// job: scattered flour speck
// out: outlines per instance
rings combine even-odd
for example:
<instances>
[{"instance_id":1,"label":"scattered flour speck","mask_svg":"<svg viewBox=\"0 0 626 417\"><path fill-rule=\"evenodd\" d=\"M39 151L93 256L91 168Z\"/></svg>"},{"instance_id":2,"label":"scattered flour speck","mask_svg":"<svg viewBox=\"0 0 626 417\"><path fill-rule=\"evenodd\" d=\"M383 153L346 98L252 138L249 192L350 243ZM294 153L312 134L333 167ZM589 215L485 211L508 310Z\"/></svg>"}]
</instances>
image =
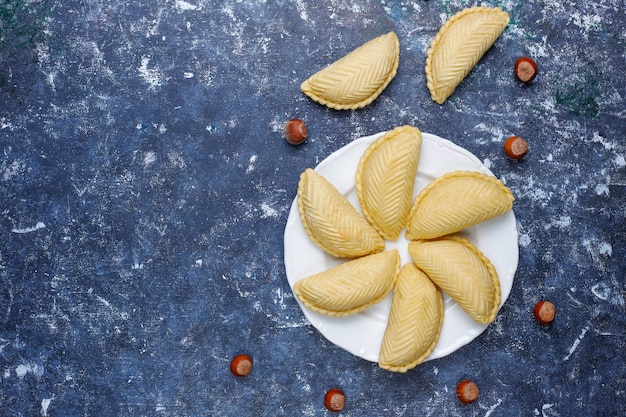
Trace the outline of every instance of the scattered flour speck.
<instances>
[{"instance_id":1,"label":"scattered flour speck","mask_svg":"<svg viewBox=\"0 0 626 417\"><path fill-rule=\"evenodd\" d=\"M0 130L3 130L7 128L12 128L13 126L11 123L6 121L6 118L2 117L4 118L0 118Z\"/></svg>"},{"instance_id":2,"label":"scattered flour speck","mask_svg":"<svg viewBox=\"0 0 626 417\"><path fill-rule=\"evenodd\" d=\"M50 398L46 398L42 400L41 405L41 415L45 417L48 416L48 409L52 401L52 399Z\"/></svg>"},{"instance_id":3,"label":"scattered flour speck","mask_svg":"<svg viewBox=\"0 0 626 417\"><path fill-rule=\"evenodd\" d=\"M501 405L503 400L500 397L497 402L491 407L487 411L485 414L485 417L487 417L491 416L495 409Z\"/></svg>"},{"instance_id":4,"label":"scattered flour speck","mask_svg":"<svg viewBox=\"0 0 626 417\"><path fill-rule=\"evenodd\" d=\"M542 407L541 412L543 416L547 416L546 415L545 411L550 409L555 405L553 404L543 404Z\"/></svg>"},{"instance_id":5,"label":"scattered flour speck","mask_svg":"<svg viewBox=\"0 0 626 417\"><path fill-rule=\"evenodd\" d=\"M567 229L571 224L571 217L569 216L560 216L558 219L554 220L546 225L545 227L546 229L550 229L552 227L556 227L560 229Z\"/></svg>"},{"instance_id":6,"label":"scattered flour speck","mask_svg":"<svg viewBox=\"0 0 626 417\"><path fill-rule=\"evenodd\" d=\"M141 57L141 65L138 69L139 71L139 75L143 78L145 82L149 84L149 88L152 90L156 90L156 88L162 85L163 81L163 77L161 73L156 69L147 67L150 62L150 58L145 56Z\"/></svg>"},{"instance_id":7,"label":"scattered flour speck","mask_svg":"<svg viewBox=\"0 0 626 417\"><path fill-rule=\"evenodd\" d=\"M600 132L593 132L593 137L591 138L591 142L594 143L600 143L606 150L610 150L616 148L616 143L609 140L603 136L598 133Z\"/></svg>"},{"instance_id":8,"label":"scattered flour speck","mask_svg":"<svg viewBox=\"0 0 626 417\"><path fill-rule=\"evenodd\" d=\"M595 187L595 191L597 195L604 195L608 196L609 194L609 189L607 185L605 184L599 184Z\"/></svg>"},{"instance_id":9,"label":"scattered flour speck","mask_svg":"<svg viewBox=\"0 0 626 417\"><path fill-rule=\"evenodd\" d=\"M197 6L182 0L177 0L176 2L176 6L181 10L201 10L202 8L201 6Z\"/></svg>"},{"instance_id":10,"label":"scattered flour speck","mask_svg":"<svg viewBox=\"0 0 626 417\"><path fill-rule=\"evenodd\" d=\"M31 373L37 377L41 377L44 371L42 366L35 364L30 363L28 364L21 364L16 367L15 371L17 376L21 378L25 376L29 373Z\"/></svg>"},{"instance_id":11,"label":"scattered flour speck","mask_svg":"<svg viewBox=\"0 0 626 417\"><path fill-rule=\"evenodd\" d=\"M484 132L489 134L493 137L491 138L492 142L498 142L503 140L506 134L500 127L489 126L484 123L479 123L478 125L474 126L474 130L476 130L480 132Z\"/></svg>"},{"instance_id":12,"label":"scattered flour speck","mask_svg":"<svg viewBox=\"0 0 626 417\"><path fill-rule=\"evenodd\" d=\"M17 376L21 378L22 377L23 377L28 373L29 369L27 366L28 365L18 365L15 371Z\"/></svg>"},{"instance_id":13,"label":"scattered flour speck","mask_svg":"<svg viewBox=\"0 0 626 417\"><path fill-rule=\"evenodd\" d=\"M301 0L297 0L296 3L296 7L298 11L300 14L301 19L306 22L307 20L308 22L308 14L306 8L306 2L305 2Z\"/></svg>"},{"instance_id":14,"label":"scattered flour speck","mask_svg":"<svg viewBox=\"0 0 626 417\"><path fill-rule=\"evenodd\" d=\"M607 242L601 242L598 246L598 252L601 254L611 256L612 254L612 245Z\"/></svg>"},{"instance_id":15,"label":"scattered flour speck","mask_svg":"<svg viewBox=\"0 0 626 417\"><path fill-rule=\"evenodd\" d=\"M252 155L249 160L249 164L246 170L246 174L250 173L250 172L254 171L255 167L255 164L258 158L258 156L256 155Z\"/></svg>"},{"instance_id":16,"label":"scattered flour speck","mask_svg":"<svg viewBox=\"0 0 626 417\"><path fill-rule=\"evenodd\" d=\"M2 176L3 180L7 181L17 176L22 169L23 169L24 165L22 162L13 161L10 165L7 166L2 174Z\"/></svg>"},{"instance_id":17,"label":"scattered flour speck","mask_svg":"<svg viewBox=\"0 0 626 417\"><path fill-rule=\"evenodd\" d=\"M591 287L591 292L598 298L604 301L608 300L610 296L611 292L611 290L606 283L602 282L601 282Z\"/></svg>"},{"instance_id":18,"label":"scattered flour speck","mask_svg":"<svg viewBox=\"0 0 626 417\"><path fill-rule=\"evenodd\" d=\"M529 51L531 56L535 58L541 57L545 57L549 56L550 52L548 51L547 40L547 36L543 36L541 39L541 42L529 43L526 46Z\"/></svg>"},{"instance_id":19,"label":"scattered flour speck","mask_svg":"<svg viewBox=\"0 0 626 417\"><path fill-rule=\"evenodd\" d=\"M154 152L150 151L148 151L144 157L144 166L147 166L155 162L156 160L156 155Z\"/></svg>"},{"instance_id":20,"label":"scattered flour speck","mask_svg":"<svg viewBox=\"0 0 626 417\"><path fill-rule=\"evenodd\" d=\"M284 121L280 120L279 118L275 118L271 123L270 126L272 131L275 132L283 132L284 130Z\"/></svg>"},{"instance_id":21,"label":"scattered flour speck","mask_svg":"<svg viewBox=\"0 0 626 417\"><path fill-rule=\"evenodd\" d=\"M279 212L270 205L270 204L266 203L262 203L261 205L261 209L263 213L261 216L263 218L275 218L279 216Z\"/></svg>"},{"instance_id":22,"label":"scattered flour speck","mask_svg":"<svg viewBox=\"0 0 626 417\"><path fill-rule=\"evenodd\" d=\"M46 228L46 225L42 222L37 222L36 226L25 228L15 228L11 230L13 233L22 234L34 232L38 230Z\"/></svg>"}]
</instances>

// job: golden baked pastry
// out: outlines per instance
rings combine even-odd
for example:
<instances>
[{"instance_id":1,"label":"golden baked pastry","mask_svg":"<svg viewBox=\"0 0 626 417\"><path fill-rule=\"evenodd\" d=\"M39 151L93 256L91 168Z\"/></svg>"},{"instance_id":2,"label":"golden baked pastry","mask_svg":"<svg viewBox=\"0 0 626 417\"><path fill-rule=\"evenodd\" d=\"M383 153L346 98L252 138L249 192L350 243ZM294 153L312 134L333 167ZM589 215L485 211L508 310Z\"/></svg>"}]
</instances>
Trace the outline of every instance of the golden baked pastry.
<instances>
[{"instance_id":1,"label":"golden baked pastry","mask_svg":"<svg viewBox=\"0 0 626 417\"><path fill-rule=\"evenodd\" d=\"M418 194L414 201L409 214L408 227L406 237L411 240L435 238L460 231L468 227L501 215L511 210L514 198L510 190L499 180L492 176L472 171L453 171L445 174L432 182Z\"/></svg>"},{"instance_id":2,"label":"golden baked pastry","mask_svg":"<svg viewBox=\"0 0 626 417\"><path fill-rule=\"evenodd\" d=\"M429 241L414 241L409 244L409 252L416 266L426 273L429 278L452 298L471 318L480 323L487 324L494 320L499 308L501 292L499 279L495 268L486 256L468 240L457 236L447 237Z\"/></svg>"},{"instance_id":3,"label":"golden baked pastry","mask_svg":"<svg viewBox=\"0 0 626 417\"><path fill-rule=\"evenodd\" d=\"M310 309L330 316L344 316L357 313L383 300L393 287L400 269L400 256L397 250L393 250L367 256L352 260L298 281L293 285L294 292L300 301Z\"/></svg>"},{"instance_id":4,"label":"golden baked pastry","mask_svg":"<svg viewBox=\"0 0 626 417\"><path fill-rule=\"evenodd\" d=\"M399 64L399 40L393 31L369 41L310 77L301 84L301 91L315 101L337 110L354 109L365 107L376 99L396 75Z\"/></svg>"},{"instance_id":5,"label":"golden baked pastry","mask_svg":"<svg viewBox=\"0 0 626 417\"><path fill-rule=\"evenodd\" d=\"M441 104L451 95L459 83L463 80L484 54L501 34L509 22L509 15L501 9L475 6L461 11L452 16L440 29L427 52L427 57L425 70L428 88L434 101Z\"/></svg>"},{"instance_id":6,"label":"golden baked pastry","mask_svg":"<svg viewBox=\"0 0 626 417\"><path fill-rule=\"evenodd\" d=\"M426 275L413 264L406 264L402 269L396 281L394 289L390 314L383 338L378 362L380 367L394 372L405 372L422 363L433 351L439 339L444 319L444 305L442 293L430 280Z\"/></svg>"},{"instance_id":7,"label":"golden baked pastry","mask_svg":"<svg viewBox=\"0 0 626 417\"><path fill-rule=\"evenodd\" d=\"M387 240L396 240L402 230L406 225L409 211L412 203L413 189L419 161L422 138L421 130L411 126L400 126L388 132L371 144L365 151L360 160L355 179L358 198L364 215L373 227Z\"/></svg>"},{"instance_id":8,"label":"golden baked pastry","mask_svg":"<svg viewBox=\"0 0 626 417\"><path fill-rule=\"evenodd\" d=\"M301 174L297 192L299 213L306 233L313 242L328 253L337 257L354 258L382 251L385 246L384 240L376 231L358 212L353 205L327 180L317 172L309 168Z\"/></svg>"}]
</instances>

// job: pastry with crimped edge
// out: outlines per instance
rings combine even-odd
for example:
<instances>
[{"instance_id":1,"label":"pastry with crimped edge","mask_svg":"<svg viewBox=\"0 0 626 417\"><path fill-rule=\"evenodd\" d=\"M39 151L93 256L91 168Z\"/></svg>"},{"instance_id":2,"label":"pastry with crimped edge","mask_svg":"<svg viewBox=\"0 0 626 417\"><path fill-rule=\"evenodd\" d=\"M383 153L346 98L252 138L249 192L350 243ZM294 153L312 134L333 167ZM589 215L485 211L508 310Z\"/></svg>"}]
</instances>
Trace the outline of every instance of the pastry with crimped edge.
<instances>
[{"instance_id":1,"label":"pastry with crimped edge","mask_svg":"<svg viewBox=\"0 0 626 417\"><path fill-rule=\"evenodd\" d=\"M413 241L409 245L409 252L416 266L420 269L439 287L445 292L474 320L479 323L486 324L490 323L494 320L499 309L501 297L500 283L496 269L487 257L474 245L467 239L457 236L449 236L441 239Z\"/></svg>"},{"instance_id":2,"label":"pastry with crimped edge","mask_svg":"<svg viewBox=\"0 0 626 417\"><path fill-rule=\"evenodd\" d=\"M403 267L396 281L392 299L392 304L388 321L383 338L378 363L381 368L391 371L404 373L422 363L433 351L439 339L444 319L444 305L442 293L430 280L425 273L421 271L413 264L409 263Z\"/></svg>"},{"instance_id":3,"label":"pastry with crimped edge","mask_svg":"<svg viewBox=\"0 0 626 417\"><path fill-rule=\"evenodd\" d=\"M302 83L300 87L301 91L315 101L330 108L338 110L352 110L364 107L372 103L382 92L396 75L399 64L400 45L397 36L393 31L371 40L313 75Z\"/></svg>"},{"instance_id":4,"label":"pastry with crimped edge","mask_svg":"<svg viewBox=\"0 0 626 417\"><path fill-rule=\"evenodd\" d=\"M425 69L428 88L431 94L432 99L439 104L443 104L445 101L501 34L509 22L509 14L498 8L492 8L475 6L461 11L452 16L440 29L427 52L427 57Z\"/></svg>"},{"instance_id":5,"label":"pastry with crimped edge","mask_svg":"<svg viewBox=\"0 0 626 417\"><path fill-rule=\"evenodd\" d=\"M392 289L400 270L400 256L397 250L391 250L351 260L319 273L310 276L296 282L293 288L296 295L301 302L310 309L323 314L333 316L346 316L360 312L383 300Z\"/></svg>"},{"instance_id":6,"label":"pastry with crimped edge","mask_svg":"<svg viewBox=\"0 0 626 417\"><path fill-rule=\"evenodd\" d=\"M419 162L422 139L422 134L418 128L410 126L400 126L388 132L369 145L360 159L355 179L358 198L364 215L370 223L385 239L395 241L406 224L412 201L414 184Z\"/></svg>"},{"instance_id":7,"label":"pastry with crimped edge","mask_svg":"<svg viewBox=\"0 0 626 417\"><path fill-rule=\"evenodd\" d=\"M354 258L383 251L385 242L375 229L363 218L352 204L330 182L317 172L309 168L302 172L298 186L297 198L300 217L305 230L311 241L332 256L343 258Z\"/></svg>"},{"instance_id":8,"label":"pastry with crimped edge","mask_svg":"<svg viewBox=\"0 0 626 417\"><path fill-rule=\"evenodd\" d=\"M451 171L433 181L417 195L410 210L406 238L410 240L431 239L455 233L471 226L499 216L511 210L514 200L512 192L499 180L493 176L474 171Z\"/></svg>"}]
</instances>

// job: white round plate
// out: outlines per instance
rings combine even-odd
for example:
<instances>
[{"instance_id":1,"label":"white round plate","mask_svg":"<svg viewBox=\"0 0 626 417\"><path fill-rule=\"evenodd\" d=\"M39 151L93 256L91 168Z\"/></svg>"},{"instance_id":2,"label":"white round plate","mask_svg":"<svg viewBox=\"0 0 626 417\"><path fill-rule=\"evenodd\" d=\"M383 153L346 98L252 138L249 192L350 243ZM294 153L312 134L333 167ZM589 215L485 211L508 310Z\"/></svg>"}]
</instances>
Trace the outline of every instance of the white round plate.
<instances>
[{"instance_id":1,"label":"white round plate","mask_svg":"<svg viewBox=\"0 0 626 417\"><path fill-rule=\"evenodd\" d=\"M369 361L377 362L391 304L391 294L381 302L360 313L345 317L331 317L312 311L297 300L307 319L330 341L351 353ZM511 289L518 262L518 237L514 212L510 212L489 221L471 227L460 233L471 241L491 260L499 275L501 287L501 306L506 301ZM284 258L287 278L292 289L295 282L310 275L320 272L347 261L330 256L310 241L299 216L296 197L293 201L285 229L284 242ZM414 196L433 180L450 171L459 170L471 170L493 175L473 154L447 140L431 134L423 133L420 160L414 188ZM320 163L315 169L328 180L361 212L355 186L355 174L362 154L370 144L386 132L358 139L338 150ZM487 326L474 321L451 299L444 292L445 308L444 323L438 344L427 360L444 357L470 342L483 332ZM397 241L387 241L385 250L399 249L403 264L411 262L404 230Z\"/></svg>"}]
</instances>

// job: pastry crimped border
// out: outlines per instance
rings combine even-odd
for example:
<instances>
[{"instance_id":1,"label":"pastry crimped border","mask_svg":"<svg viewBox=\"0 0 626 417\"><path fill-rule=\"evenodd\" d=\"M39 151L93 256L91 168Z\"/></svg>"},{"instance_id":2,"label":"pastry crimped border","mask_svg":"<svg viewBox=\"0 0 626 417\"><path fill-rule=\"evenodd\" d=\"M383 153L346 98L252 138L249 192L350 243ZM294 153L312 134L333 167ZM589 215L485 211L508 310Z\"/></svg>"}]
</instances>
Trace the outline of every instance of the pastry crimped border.
<instances>
[{"instance_id":1,"label":"pastry crimped border","mask_svg":"<svg viewBox=\"0 0 626 417\"><path fill-rule=\"evenodd\" d=\"M433 80L432 60L435 49L439 46L440 41L447 29L460 19L470 14L486 11L490 13L504 13L509 14L498 7L474 6L472 7L463 9L452 16L442 25L434 39L432 40L429 48L427 51L427 56L425 68L427 86L431 94L432 99L439 104L443 104L445 101L451 94L443 98L435 94L434 79ZM457 88L455 87L453 91Z\"/></svg>"},{"instance_id":2,"label":"pastry crimped border","mask_svg":"<svg viewBox=\"0 0 626 417\"><path fill-rule=\"evenodd\" d=\"M394 288L401 268L401 260L399 254L396 249L396 266L394 276L386 292L381 296L367 303L349 310L330 310L319 307L305 299L299 290L299 283L307 277L297 281L293 286L293 290L299 300L307 307L316 312L329 316L342 317L355 314L365 310L372 306L381 302ZM365 257L361 257L356 259L361 259Z\"/></svg>"},{"instance_id":3,"label":"pastry crimped border","mask_svg":"<svg viewBox=\"0 0 626 417\"><path fill-rule=\"evenodd\" d=\"M431 281L440 299L440 310L438 330L432 342L420 357L417 358L413 361L407 364L401 365L391 365L380 363L380 355L378 363L380 368L394 372L404 373L414 368L424 362L433 352L440 338L445 317L445 303L443 299L443 295L441 289ZM416 268L426 276L430 280L427 274L416 266Z\"/></svg>"},{"instance_id":4,"label":"pastry crimped border","mask_svg":"<svg viewBox=\"0 0 626 417\"><path fill-rule=\"evenodd\" d=\"M486 268L489 274L490 279L494 288L494 306L491 312L487 316L485 321L476 321L482 324L489 324L493 322L500 308L501 296L500 280L496 268L485 254L468 239L462 237L457 235L449 235L447 236L435 239L431 239L432 241L441 240L449 240L457 242L468 248L476 255Z\"/></svg>"},{"instance_id":5,"label":"pastry crimped border","mask_svg":"<svg viewBox=\"0 0 626 417\"><path fill-rule=\"evenodd\" d=\"M474 177L486 180L494 184L504 191L505 195L509 198L511 207L509 209L510 211L515 200L515 198L511 190L500 180L494 176L477 171L461 170L457 170L455 171L450 171L437 178L428 184L415 198L408 215L407 226L410 231L411 220L415 214L415 212L420 204L434 188L439 186L439 184L451 179L459 177Z\"/></svg>"},{"instance_id":6,"label":"pastry crimped border","mask_svg":"<svg viewBox=\"0 0 626 417\"><path fill-rule=\"evenodd\" d=\"M421 154L422 133L419 128L409 125L403 125L386 132L384 135L371 144L370 144L361 157L355 175L356 191L364 216L376 231L385 239L389 239L391 238L374 219L370 212L369 208L364 202L362 177L364 172L366 163L371 155L375 153L383 144L391 140L403 132L411 133L416 130L419 135L420 147L420 152ZM410 204L408 212L406 214L406 220L408 221L412 204ZM419 164L419 153L418 155L418 166ZM397 239L398 235L394 238Z\"/></svg>"},{"instance_id":7,"label":"pastry crimped border","mask_svg":"<svg viewBox=\"0 0 626 417\"><path fill-rule=\"evenodd\" d=\"M302 92L313 100L332 109L339 110L354 110L365 107L370 104L379 97L396 75L399 67L400 57L400 44L397 35L394 31L392 31L385 34L381 35L361 45L353 50L312 75L300 84L300 88ZM394 63L385 80L381 86L376 91L366 98L355 103L345 104L347 103L337 103L326 99L310 91L305 91L306 87L310 82L310 79L319 73L323 71L340 60L348 56L359 48L376 39L390 34L393 34L394 42L394 50L393 54L394 58Z\"/></svg>"}]
</instances>

